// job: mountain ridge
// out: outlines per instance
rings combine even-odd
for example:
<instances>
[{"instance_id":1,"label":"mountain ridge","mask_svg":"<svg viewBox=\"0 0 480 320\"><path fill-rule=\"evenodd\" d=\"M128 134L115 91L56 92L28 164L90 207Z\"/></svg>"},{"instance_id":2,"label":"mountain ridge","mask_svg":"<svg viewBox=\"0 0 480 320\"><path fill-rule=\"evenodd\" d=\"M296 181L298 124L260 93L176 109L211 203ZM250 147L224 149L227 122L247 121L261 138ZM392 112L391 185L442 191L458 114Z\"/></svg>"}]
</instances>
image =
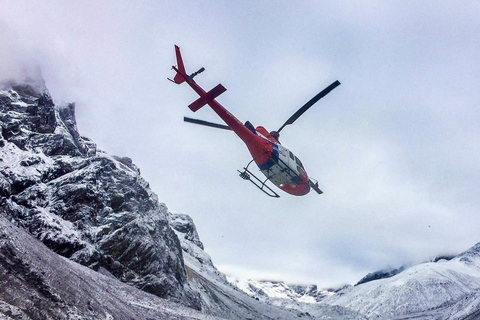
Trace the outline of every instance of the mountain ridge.
<instances>
[{"instance_id":1,"label":"mountain ridge","mask_svg":"<svg viewBox=\"0 0 480 320\"><path fill-rule=\"evenodd\" d=\"M133 288L199 311L195 316L201 319L218 315L230 319L252 319L293 318L290 311L259 303L243 293L235 291L213 265L209 256L204 252L192 219L186 215L173 215L151 190L147 181L140 175L140 171L129 158L112 156L98 149L93 141L80 135L77 130L73 103L57 106L44 86L10 82L2 85L0 92L0 174L1 216L9 223L27 232L42 244L32 244L31 251L46 245L51 251L52 260L58 255L133 287L127 292L137 292ZM1 291L0 302L9 310L28 316L25 304L15 305L21 292ZM90 279L90 272L69 263L65 267ZM18 251L20 244L6 241L2 244L1 249ZM58 286L50 285L52 295L64 296L70 294ZM18 253L18 264L29 259L28 253ZM4 288L15 291L13 287L5 285L12 279L0 277ZM51 299L42 295L38 308ZM55 269L45 261L41 270ZM34 269L26 268L27 274L38 274ZM6 255L3 267L10 271ZM41 276L35 276L44 283L49 282ZM35 303L27 295L21 299ZM89 312L82 307L84 317L88 317ZM83 288L85 295L96 294ZM171 318L183 318L172 312ZM38 313L31 313L32 318L39 318ZM114 303L120 303L123 299L116 299ZM67 299L65 303L76 304ZM65 308L66 312L71 312L71 308ZM160 314L169 313L161 309Z\"/></svg>"},{"instance_id":2,"label":"mountain ridge","mask_svg":"<svg viewBox=\"0 0 480 320\"><path fill-rule=\"evenodd\" d=\"M169 227L166 205L159 203L157 198L130 159L111 156L97 149L95 144L77 132L73 103L57 107L47 91L39 92L29 85L10 84L10 88L2 90L2 111L1 116L3 145L2 151L3 166L0 177L1 194L5 195L4 203L8 218L27 229L34 236L55 252L95 270L102 268L124 281L161 297L171 297L188 303L195 308L199 308L198 296L189 289L183 265L182 252L178 239Z\"/></svg>"}]
</instances>

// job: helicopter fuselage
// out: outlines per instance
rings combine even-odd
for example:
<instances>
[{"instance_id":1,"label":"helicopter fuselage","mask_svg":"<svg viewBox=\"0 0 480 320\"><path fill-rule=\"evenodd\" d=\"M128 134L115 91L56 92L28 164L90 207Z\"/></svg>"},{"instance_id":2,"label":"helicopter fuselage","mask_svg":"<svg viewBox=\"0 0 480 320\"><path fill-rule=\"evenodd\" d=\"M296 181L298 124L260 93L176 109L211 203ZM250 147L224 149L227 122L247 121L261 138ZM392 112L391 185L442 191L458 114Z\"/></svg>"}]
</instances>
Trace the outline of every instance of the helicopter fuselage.
<instances>
[{"instance_id":1,"label":"helicopter fuselage","mask_svg":"<svg viewBox=\"0 0 480 320\"><path fill-rule=\"evenodd\" d=\"M257 127L255 131L258 137L255 142L246 143L247 147L260 170L271 182L284 191L290 194L298 196L305 195L310 192L309 178L301 162L293 153L271 137L266 131L263 127ZM265 145L264 150L257 151L257 145ZM262 132L268 134L268 136L264 136Z\"/></svg>"},{"instance_id":2,"label":"helicopter fuselage","mask_svg":"<svg viewBox=\"0 0 480 320\"><path fill-rule=\"evenodd\" d=\"M240 174L243 179L249 180L270 197L279 197L277 193L264 184L269 180L283 191L292 195L300 196L308 194L311 189L315 190L318 194L322 193L316 181L309 178L300 160L289 150L282 145L278 139L280 130L286 125L290 124L319 99L341 83L337 81L319 93L293 115L278 131L270 133L262 126L254 127L250 122L242 123L215 99L227 90L220 84L207 92L194 81L194 77L206 69L202 68L191 75L187 75L179 47L175 46L177 65L171 68L177 72L174 79L168 79L177 84L185 82L199 95L198 99L188 106L194 113L207 104L226 124L226 126L188 118L189 122L206 125L218 128L232 130L246 145L253 158ZM253 160L267 179L262 181L247 168Z\"/></svg>"},{"instance_id":3,"label":"helicopter fuselage","mask_svg":"<svg viewBox=\"0 0 480 320\"><path fill-rule=\"evenodd\" d=\"M227 90L220 84L210 91L208 93L193 80L193 76L189 76L185 74L184 69L179 50L177 50L177 54L178 68L174 66L172 68L178 73L173 81L179 84L186 81L192 89L199 95L199 98L188 107L195 112L205 105L209 105L226 124L242 139L260 170L270 181L282 190L290 194L298 196L306 195L310 190L309 178L299 159L294 156L293 153L283 146L262 127L258 127L252 130L240 121L217 101L214 98Z\"/></svg>"}]
</instances>

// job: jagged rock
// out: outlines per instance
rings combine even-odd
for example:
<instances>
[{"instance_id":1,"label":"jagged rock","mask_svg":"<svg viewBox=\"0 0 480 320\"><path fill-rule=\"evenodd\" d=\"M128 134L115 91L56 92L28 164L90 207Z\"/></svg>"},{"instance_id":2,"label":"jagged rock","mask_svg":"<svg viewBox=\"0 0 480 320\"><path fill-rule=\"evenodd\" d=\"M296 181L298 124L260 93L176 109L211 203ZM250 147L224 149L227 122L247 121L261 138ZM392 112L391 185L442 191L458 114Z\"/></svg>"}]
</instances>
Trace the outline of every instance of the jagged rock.
<instances>
[{"instance_id":1,"label":"jagged rock","mask_svg":"<svg viewBox=\"0 0 480 320\"><path fill-rule=\"evenodd\" d=\"M164 302L143 296L131 303L131 295L140 296L136 292L107 280L114 278L160 297L164 297L203 312L202 316L195 315L195 319L214 319L205 313L229 319L291 319L294 313L272 306L265 305L234 289L214 266L209 255L205 253L192 219L186 215L171 215L164 204L160 203L130 158L111 156L97 149L94 142L78 134L74 113L75 105L56 106L44 86L31 84L22 85L10 84L0 89L0 195L0 236L8 237L9 232L1 232L2 224L20 241L0 241L0 315L14 316L19 319L67 318L90 319L108 318L123 319L191 319L187 316L176 316L177 312L166 312L159 308ZM51 250L47 255L44 249L22 235L15 227L20 227ZM24 261L37 260L36 250L40 251L38 267L33 268ZM74 262L90 267L91 273L75 266ZM43 275L44 270L55 273L55 277ZM57 254L69 259L68 264L58 258ZM10 270L10 275L4 276L3 270ZM118 310L114 308L115 304L122 304ZM26 250L35 250L35 254L31 254ZM81 277L81 285L75 285ZM92 296L100 298L88 301Z\"/></svg>"},{"instance_id":2,"label":"jagged rock","mask_svg":"<svg viewBox=\"0 0 480 320\"><path fill-rule=\"evenodd\" d=\"M60 107L55 105L47 90L42 86L11 84L0 91L0 121L3 145L0 150L0 193L4 198L3 203L5 214L58 254L71 259L95 270L104 269L119 279L162 297L171 297L195 308L199 308L198 296L188 287L180 243L169 224L167 207L160 203L140 174L138 169L129 158L112 157L97 150L93 142L81 136L77 130L73 103Z\"/></svg>"},{"instance_id":3,"label":"jagged rock","mask_svg":"<svg viewBox=\"0 0 480 320\"><path fill-rule=\"evenodd\" d=\"M105 271L95 272L72 261L65 259L51 251L21 228L16 227L4 217L3 207L0 207L0 319L11 320L76 319L83 320L116 319L149 320L158 319L185 320L196 319L213 320L217 318L207 316L199 312L180 304L168 301L123 283Z\"/></svg>"},{"instance_id":4,"label":"jagged rock","mask_svg":"<svg viewBox=\"0 0 480 320\"><path fill-rule=\"evenodd\" d=\"M203 244L200 240L194 223L192 218L185 214L170 214L170 223L173 229L174 229L183 235L185 239L190 241L196 245L203 250L204 248Z\"/></svg>"}]
</instances>

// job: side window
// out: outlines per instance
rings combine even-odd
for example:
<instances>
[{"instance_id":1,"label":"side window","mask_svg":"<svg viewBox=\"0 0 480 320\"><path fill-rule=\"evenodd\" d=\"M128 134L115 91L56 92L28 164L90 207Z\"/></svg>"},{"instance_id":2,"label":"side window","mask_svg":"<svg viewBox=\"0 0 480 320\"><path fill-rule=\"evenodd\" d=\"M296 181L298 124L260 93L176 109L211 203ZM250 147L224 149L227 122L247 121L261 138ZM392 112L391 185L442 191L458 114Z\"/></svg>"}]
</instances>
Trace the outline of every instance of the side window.
<instances>
[{"instance_id":1,"label":"side window","mask_svg":"<svg viewBox=\"0 0 480 320\"><path fill-rule=\"evenodd\" d=\"M295 160L295 158L292 152L290 151L289 150L289 155L292 160Z\"/></svg>"},{"instance_id":2,"label":"side window","mask_svg":"<svg viewBox=\"0 0 480 320\"><path fill-rule=\"evenodd\" d=\"M300 160L296 157L295 158L297 165L301 167L302 168L304 168L303 165Z\"/></svg>"}]
</instances>

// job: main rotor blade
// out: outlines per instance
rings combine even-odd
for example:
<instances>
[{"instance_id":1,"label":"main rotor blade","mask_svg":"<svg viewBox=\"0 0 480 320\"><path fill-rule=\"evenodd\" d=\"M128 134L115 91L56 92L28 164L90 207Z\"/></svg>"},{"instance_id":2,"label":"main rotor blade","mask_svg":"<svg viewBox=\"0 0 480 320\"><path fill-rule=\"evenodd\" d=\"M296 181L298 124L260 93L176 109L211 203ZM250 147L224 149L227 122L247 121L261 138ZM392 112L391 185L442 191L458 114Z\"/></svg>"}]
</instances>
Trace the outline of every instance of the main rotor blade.
<instances>
[{"instance_id":1,"label":"main rotor blade","mask_svg":"<svg viewBox=\"0 0 480 320\"><path fill-rule=\"evenodd\" d=\"M202 120L185 117L184 116L184 121L187 122L202 125L211 127L216 128L227 130L232 130L231 128L225 125L214 123Z\"/></svg>"},{"instance_id":2,"label":"main rotor blade","mask_svg":"<svg viewBox=\"0 0 480 320\"><path fill-rule=\"evenodd\" d=\"M337 80L334 82L319 93L315 96L303 106L284 123L277 131L278 132L279 132L287 125L293 124L298 118L312 106L319 100L325 96L331 91L335 88L340 85L340 82Z\"/></svg>"}]
</instances>

